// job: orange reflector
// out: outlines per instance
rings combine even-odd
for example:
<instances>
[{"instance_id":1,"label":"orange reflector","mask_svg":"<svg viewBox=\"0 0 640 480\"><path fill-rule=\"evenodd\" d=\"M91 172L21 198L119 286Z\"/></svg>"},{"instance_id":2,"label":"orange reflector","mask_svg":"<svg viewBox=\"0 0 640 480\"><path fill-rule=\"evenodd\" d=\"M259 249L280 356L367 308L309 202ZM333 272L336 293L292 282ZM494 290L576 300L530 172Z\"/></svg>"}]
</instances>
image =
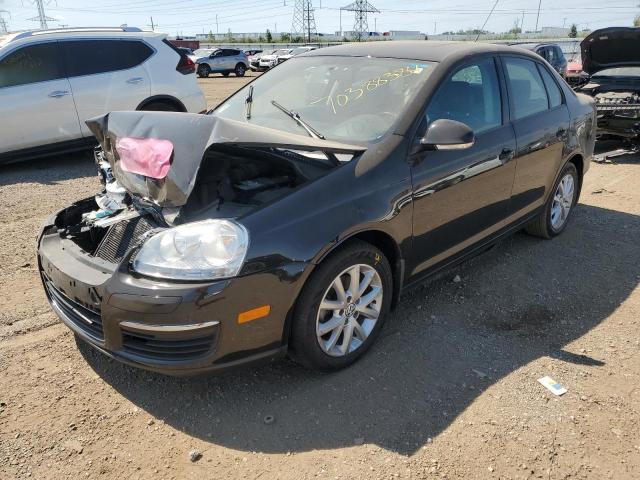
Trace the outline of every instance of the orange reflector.
<instances>
[{"instance_id":1,"label":"orange reflector","mask_svg":"<svg viewBox=\"0 0 640 480\"><path fill-rule=\"evenodd\" d=\"M270 305L265 305L260 307L259 307L243 312L239 313L237 319L238 323L240 324L248 322L267 316L270 312Z\"/></svg>"}]
</instances>

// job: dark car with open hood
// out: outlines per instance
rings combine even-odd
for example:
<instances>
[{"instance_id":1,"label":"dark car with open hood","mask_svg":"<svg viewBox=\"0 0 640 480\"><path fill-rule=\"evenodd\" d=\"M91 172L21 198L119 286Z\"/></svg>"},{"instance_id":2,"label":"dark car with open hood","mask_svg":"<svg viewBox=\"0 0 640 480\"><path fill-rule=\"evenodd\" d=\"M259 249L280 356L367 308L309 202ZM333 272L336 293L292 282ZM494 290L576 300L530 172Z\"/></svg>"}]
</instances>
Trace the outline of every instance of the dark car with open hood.
<instances>
[{"instance_id":1,"label":"dark car with open hood","mask_svg":"<svg viewBox=\"0 0 640 480\"><path fill-rule=\"evenodd\" d=\"M38 240L39 267L48 299L61 320L79 337L107 355L131 365L174 375L212 371L289 355L312 369L328 372L351 364L371 347L404 288L485 249L503 236L523 228L539 237L552 238L565 230L589 164L595 141L595 112L592 99L575 93L543 59L531 52L498 45L426 42L376 42L317 50L294 58L248 84L207 115L154 112L113 112L87 122L101 145L95 156L105 189L94 197L76 202L46 220Z\"/></svg>"},{"instance_id":2,"label":"dark car with open hood","mask_svg":"<svg viewBox=\"0 0 640 480\"><path fill-rule=\"evenodd\" d=\"M594 31L581 42L582 65L583 71L589 76L575 90L595 98L598 118L597 133L599 138L614 137L637 145L640 140L640 28L630 27L610 27Z\"/></svg>"}]
</instances>

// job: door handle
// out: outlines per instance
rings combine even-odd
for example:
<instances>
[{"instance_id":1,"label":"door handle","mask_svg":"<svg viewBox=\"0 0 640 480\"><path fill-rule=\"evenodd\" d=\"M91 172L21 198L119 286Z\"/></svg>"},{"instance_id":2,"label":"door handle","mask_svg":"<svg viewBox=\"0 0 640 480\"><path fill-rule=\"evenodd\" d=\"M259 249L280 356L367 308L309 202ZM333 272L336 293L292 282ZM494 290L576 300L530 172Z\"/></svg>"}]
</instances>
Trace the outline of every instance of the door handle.
<instances>
[{"instance_id":1,"label":"door handle","mask_svg":"<svg viewBox=\"0 0 640 480\"><path fill-rule=\"evenodd\" d=\"M510 148L504 147L498 156L499 160L504 161L508 161L512 159L514 155L514 150Z\"/></svg>"},{"instance_id":2,"label":"door handle","mask_svg":"<svg viewBox=\"0 0 640 480\"><path fill-rule=\"evenodd\" d=\"M130 84L136 84L141 82L145 79L142 77L135 77L128 79L126 82Z\"/></svg>"},{"instance_id":3,"label":"door handle","mask_svg":"<svg viewBox=\"0 0 640 480\"><path fill-rule=\"evenodd\" d=\"M48 96L52 98L59 98L65 96L69 94L69 92L67 91L57 90L59 91L54 91L50 93L49 94Z\"/></svg>"}]
</instances>

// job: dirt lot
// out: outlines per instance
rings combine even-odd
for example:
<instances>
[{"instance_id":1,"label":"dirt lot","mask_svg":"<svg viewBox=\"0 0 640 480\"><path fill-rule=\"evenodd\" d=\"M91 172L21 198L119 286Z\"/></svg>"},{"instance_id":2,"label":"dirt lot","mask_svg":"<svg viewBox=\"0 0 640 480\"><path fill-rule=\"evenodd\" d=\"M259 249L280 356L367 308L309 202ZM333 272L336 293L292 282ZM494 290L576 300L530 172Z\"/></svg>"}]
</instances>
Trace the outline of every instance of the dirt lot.
<instances>
[{"instance_id":1,"label":"dirt lot","mask_svg":"<svg viewBox=\"0 0 640 480\"><path fill-rule=\"evenodd\" d=\"M113 362L76 340L49 309L37 275L34 240L40 222L49 213L98 189L93 163L87 154L0 168L0 316L0 479L139 478L355 479L368 478L541 478L640 479L640 157L623 157L615 164L594 164L586 177L582 197L566 233L550 242L519 234L500 243L496 248L406 294L371 352L352 368L329 376L314 375L288 361L216 377L176 379L143 372ZM201 81L212 106L247 80L214 77ZM535 381L548 374L568 388L568 394L556 398ZM191 463L189 452L201 451L202 459Z\"/></svg>"}]
</instances>

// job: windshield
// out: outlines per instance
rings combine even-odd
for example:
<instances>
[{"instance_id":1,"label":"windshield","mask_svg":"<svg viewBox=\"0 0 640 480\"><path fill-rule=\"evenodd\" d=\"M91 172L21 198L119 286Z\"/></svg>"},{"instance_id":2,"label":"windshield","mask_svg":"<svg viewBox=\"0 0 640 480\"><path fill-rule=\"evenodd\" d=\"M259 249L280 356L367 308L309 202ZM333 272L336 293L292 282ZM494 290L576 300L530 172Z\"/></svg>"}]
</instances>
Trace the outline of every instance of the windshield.
<instances>
[{"instance_id":1,"label":"windshield","mask_svg":"<svg viewBox=\"0 0 640 480\"><path fill-rule=\"evenodd\" d=\"M207 56L214 52L216 50L212 49L198 49L193 52L193 55L198 56Z\"/></svg>"},{"instance_id":2,"label":"windshield","mask_svg":"<svg viewBox=\"0 0 640 480\"><path fill-rule=\"evenodd\" d=\"M619 68L612 68L603 70L598 72L593 75L594 78L599 77L640 77L640 67L621 67Z\"/></svg>"},{"instance_id":3,"label":"windshield","mask_svg":"<svg viewBox=\"0 0 640 480\"><path fill-rule=\"evenodd\" d=\"M386 134L400 117L434 69L435 63L403 59L355 57L313 56L309 57L295 57L260 77L250 84L253 90L250 119L247 119L246 100L250 86L245 87L217 108L212 114L222 117L303 135L307 134L305 129L271 102L274 101L287 109L300 115L301 119L329 140L365 143L374 141Z\"/></svg>"}]
</instances>

